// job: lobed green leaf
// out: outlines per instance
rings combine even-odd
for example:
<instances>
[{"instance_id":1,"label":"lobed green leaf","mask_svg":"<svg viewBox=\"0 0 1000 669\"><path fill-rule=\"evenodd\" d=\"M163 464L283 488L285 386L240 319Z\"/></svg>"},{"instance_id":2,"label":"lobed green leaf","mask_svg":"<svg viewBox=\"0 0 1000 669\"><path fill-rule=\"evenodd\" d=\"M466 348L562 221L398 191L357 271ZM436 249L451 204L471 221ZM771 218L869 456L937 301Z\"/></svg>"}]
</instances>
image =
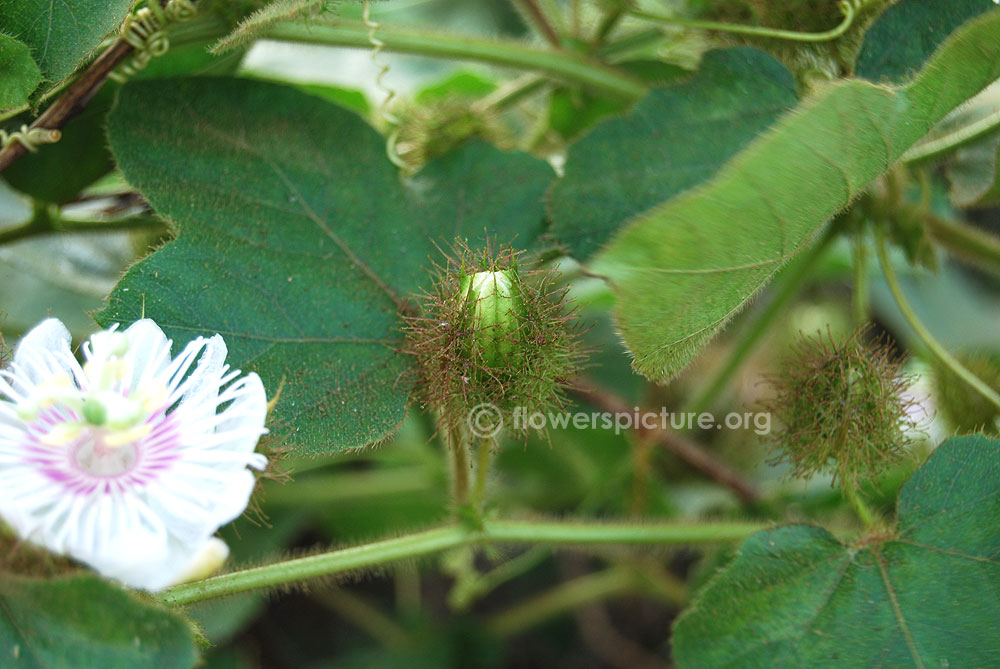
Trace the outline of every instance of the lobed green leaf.
<instances>
[{"instance_id":1,"label":"lobed green leaf","mask_svg":"<svg viewBox=\"0 0 1000 669\"><path fill-rule=\"evenodd\" d=\"M131 322L145 312L179 344L199 334L222 333L230 349L229 362L235 367L259 372L271 394L286 382L271 428L306 452L321 453L373 444L393 432L403 417L409 391L409 357L401 353L400 310L412 306L407 300L427 287L431 262L458 236L482 246L488 233L496 242L528 247L541 232L544 216L542 197L552 172L545 163L524 154L506 153L475 142L430 163L411 180L402 181L385 156L385 140L354 114L293 88L249 80L196 78L127 84L109 121L110 143L124 175L178 229L179 237L130 269L110 296L109 307L97 316L100 323Z\"/></svg>"},{"instance_id":2,"label":"lobed green leaf","mask_svg":"<svg viewBox=\"0 0 1000 669\"><path fill-rule=\"evenodd\" d=\"M900 490L896 526L887 537L874 536L853 544L842 544L824 529L811 526L785 526L755 534L746 541L729 567L712 580L675 624L673 642L675 658L679 667L990 666L1000 665L1000 638L993 632L1000 609L1000 526L995 522L1000 510L1000 441L979 435L951 439L941 445Z\"/></svg>"}]
</instances>

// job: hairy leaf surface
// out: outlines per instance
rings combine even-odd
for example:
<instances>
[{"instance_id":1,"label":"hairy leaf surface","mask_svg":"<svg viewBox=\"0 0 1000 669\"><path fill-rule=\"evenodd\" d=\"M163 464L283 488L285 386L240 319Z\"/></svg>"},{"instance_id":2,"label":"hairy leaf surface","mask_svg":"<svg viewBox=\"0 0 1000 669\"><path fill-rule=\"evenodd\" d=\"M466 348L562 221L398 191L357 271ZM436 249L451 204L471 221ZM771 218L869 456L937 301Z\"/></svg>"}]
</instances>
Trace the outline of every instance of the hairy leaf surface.
<instances>
[{"instance_id":1,"label":"hairy leaf surface","mask_svg":"<svg viewBox=\"0 0 1000 669\"><path fill-rule=\"evenodd\" d=\"M286 382L271 427L305 451L319 453L368 445L388 436L402 420L409 391L409 358L400 352L400 310L409 308L408 299L428 285L428 267L457 236L481 246L487 233L497 241L527 247L541 231L544 216L542 197L552 173L545 163L523 154L503 153L484 144L472 143L427 165L415 178L403 183L385 156L385 141L355 114L293 88L254 81L218 78L140 82L124 86L108 127L112 148L124 174L179 231L179 237L131 269L111 294L109 307L97 317L102 324L134 321L145 310L179 344L201 334L221 333L227 340L232 366L259 372L271 394Z\"/></svg>"},{"instance_id":2,"label":"hairy leaf surface","mask_svg":"<svg viewBox=\"0 0 1000 669\"><path fill-rule=\"evenodd\" d=\"M54 84L73 73L88 54L97 47L101 40L121 24L132 5L132 0L105 0L101 2L90 0L4 0L0 5L0 29L27 44L45 79Z\"/></svg>"},{"instance_id":3,"label":"hairy leaf surface","mask_svg":"<svg viewBox=\"0 0 1000 669\"><path fill-rule=\"evenodd\" d=\"M997 7L992 0L904 0L889 7L866 32L864 42L856 60L855 71L857 76L876 81L900 83L917 72L951 32L968 20Z\"/></svg>"},{"instance_id":4,"label":"hairy leaf surface","mask_svg":"<svg viewBox=\"0 0 1000 669\"><path fill-rule=\"evenodd\" d=\"M729 567L709 583L675 625L673 640L675 659L680 667L971 666L1000 666L1000 638L994 632L1000 610L1000 524L1000 441L978 435L951 439L940 446L902 488L898 500L896 525L890 536L844 545L821 527L797 525L767 530L748 538Z\"/></svg>"},{"instance_id":5,"label":"hairy leaf surface","mask_svg":"<svg viewBox=\"0 0 1000 669\"><path fill-rule=\"evenodd\" d=\"M0 578L0 666L30 669L57 667L100 667L104 669L131 669L135 667L154 667L166 669L187 669L195 664L197 657L190 627L181 617L157 606L143 603L120 588L91 575L76 576L45 580L3 574Z\"/></svg>"},{"instance_id":6,"label":"hairy leaf surface","mask_svg":"<svg viewBox=\"0 0 1000 669\"><path fill-rule=\"evenodd\" d=\"M3 84L0 88L0 110L16 107L26 102L41 80L41 73L37 65L32 58L27 45L9 36L0 34L0 74Z\"/></svg>"},{"instance_id":7,"label":"hairy leaf surface","mask_svg":"<svg viewBox=\"0 0 1000 669\"><path fill-rule=\"evenodd\" d=\"M628 219L673 196L710 178L723 164L797 101L794 79L787 69L763 51L745 47L708 52L696 74L686 83L655 89L639 103L628 117L604 122L569 148L564 175L551 188L549 209L553 222L552 232L575 258L588 258Z\"/></svg>"}]
</instances>

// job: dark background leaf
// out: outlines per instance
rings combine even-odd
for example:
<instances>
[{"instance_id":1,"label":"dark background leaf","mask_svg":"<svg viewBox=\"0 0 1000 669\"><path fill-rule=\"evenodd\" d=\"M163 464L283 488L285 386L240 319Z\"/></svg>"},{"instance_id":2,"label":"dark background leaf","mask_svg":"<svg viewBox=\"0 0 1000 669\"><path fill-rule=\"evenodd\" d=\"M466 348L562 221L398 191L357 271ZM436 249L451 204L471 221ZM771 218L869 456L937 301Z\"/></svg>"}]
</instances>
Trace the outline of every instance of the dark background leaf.
<instances>
[{"instance_id":1,"label":"dark background leaf","mask_svg":"<svg viewBox=\"0 0 1000 669\"><path fill-rule=\"evenodd\" d=\"M569 149L563 178L554 183L550 195L550 214L553 220L552 232L576 258L587 258L631 217L711 177L721 165L797 101L794 79L785 67L763 51L746 47L708 52L698 72L688 82L654 90L640 102L628 117L603 122Z\"/></svg>"},{"instance_id":2,"label":"dark background leaf","mask_svg":"<svg viewBox=\"0 0 1000 669\"><path fill-rule=\"evenodd\" d=\"M40 200L61 203L72 200L86 187L112 170L114 162L107 145L105 131L108 112L112 105L117 85L110 84L105 86L79 115L73 118L63 129L60 141L34 153L28 153L2 172L2 178L16 188ZM30 123L32 115L24 114L12 120L12 124Z\"/></svg>"},{"instance_id":3,"label":"dark background leaf","mask_svg":"<svg viewBox=\"0 0 1000 669\"><path fill-rule=\"evenodd\" d=\"M857 76L876 81L902 82L917 71L951 32L967 20L996 7L992 0L904 0L888 8L868 30L856 61L855 72Z\"/></svg>"}]
</instances>

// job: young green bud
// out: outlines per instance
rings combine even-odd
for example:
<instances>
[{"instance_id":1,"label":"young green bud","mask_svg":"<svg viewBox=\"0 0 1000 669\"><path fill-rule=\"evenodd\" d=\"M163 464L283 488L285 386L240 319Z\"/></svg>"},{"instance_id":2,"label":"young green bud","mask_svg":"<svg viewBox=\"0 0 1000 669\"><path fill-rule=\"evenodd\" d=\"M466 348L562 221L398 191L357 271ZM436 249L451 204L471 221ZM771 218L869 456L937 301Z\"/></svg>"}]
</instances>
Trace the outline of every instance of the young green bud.
<instances>
[{"instance_id":1,"label":"young green bud","mask_svg":"<svg viewBox=\"0 0 1000 669\"><path fill-rule=\"evenodd\" d=\"M416 392L421 404L435 409L448 429L478 430L476 412L486 407L498 425L524 434L526 429L513 419L515 411L542 412L563 406L562 390L578 372L584 357L573 310L567 303L565 289L554 289L551 273L522 267L517 252L508 247L489 248L476 252L459 243L440 270L432 292L421 299L421 314L406 317L407 352L414 357Z\"/></svg>"},{"instance_id":2,"label":"young green bud","mask_svg":"<svg viewBox=\"0 0 1000 669\"><path fill-rule=\"evenodd\" d=\"M518 274L516 268L496 271L479 271L470 275L462 271L460 279L460 292L464 301L469 330L473 333L472 343L473 349L472 354L479 356L488 367L500 367L514 353L518 345L519 332L525 315L525 311Z\"/></svg>"}]
</instances>

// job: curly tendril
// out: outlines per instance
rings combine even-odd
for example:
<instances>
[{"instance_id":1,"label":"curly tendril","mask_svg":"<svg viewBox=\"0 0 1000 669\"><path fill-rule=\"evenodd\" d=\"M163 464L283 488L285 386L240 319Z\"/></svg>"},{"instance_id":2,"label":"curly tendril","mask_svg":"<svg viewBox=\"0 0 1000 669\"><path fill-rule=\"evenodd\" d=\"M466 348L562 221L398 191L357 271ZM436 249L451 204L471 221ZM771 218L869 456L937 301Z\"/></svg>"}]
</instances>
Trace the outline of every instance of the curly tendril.
<instances>
[{"instance_id":1,"label":"curly tendril","mask_svg":"<svg viewBox=\"0 0 1000 669\"><path fill-rule=\"evenodd\" d=\"M380 108L380 113L389 130L386 145L386 154L392 164L401 169L408 170L412 168L399 154L396 146L400 131L401 120L392 113L389 108L390 103L396 96L396 92L382 81L390 69L389 65L379 62L379 56L385 48L385 43L376 36L380 24L372 20L370 16L370 3L366 0L362 4L362 21L368 29L368 41L372 46L371 61L379 70L375 80L375 86L386 94Z\"/></svg>"},{"instance_id":2,"label":"curly tendril","mask_svg":"<svg viewBox=\"0 0 1000 669\"><path fill-rule=\"evenodd\" d=\"M755 26L680 18L634 9L627 12L636 17L671 25L724 32L803 42L820 42L833 40L843 35L852 25L858 13L870 0L842 0L837 4L843 16L842 22L830 30L814 33L786 30Z\"/></svg>"},{"instance_id":3,"label":"curly tendril","mask_svg":"<svg viewBox=\"0 0 1000 669\"><path fill-rule=\"evenodd\" d=\"M171 0L162 8L157 0L149 0L146 7L142 7L126 18L120 31L121 39L134 47L134 53L130 60L124 63L109 76L117 81L121 82L145 68L152 59L166 54L170 45L166 29L168 24L189 21L195 14L197 9L192 0Z\"/></svg>"},{"instance_id":4,"label":"curly tendril","mask_svg":"<svg viewBox=\"0 0 1000 669\"><path fill-rule=\"evenodd\" d=\"M22 125L20 129L10 133L0 128L0 148L6 149L7 147L16 142L20 142L27 150L33 153L37 152L39 144L52 143L57 142L61 137L61 133L59 129L39 128L30 128L26 125Z\"/></svg>"}]
</instances>

